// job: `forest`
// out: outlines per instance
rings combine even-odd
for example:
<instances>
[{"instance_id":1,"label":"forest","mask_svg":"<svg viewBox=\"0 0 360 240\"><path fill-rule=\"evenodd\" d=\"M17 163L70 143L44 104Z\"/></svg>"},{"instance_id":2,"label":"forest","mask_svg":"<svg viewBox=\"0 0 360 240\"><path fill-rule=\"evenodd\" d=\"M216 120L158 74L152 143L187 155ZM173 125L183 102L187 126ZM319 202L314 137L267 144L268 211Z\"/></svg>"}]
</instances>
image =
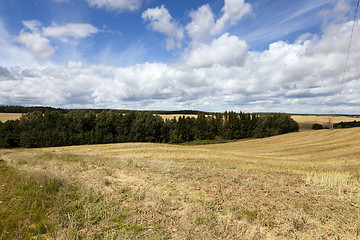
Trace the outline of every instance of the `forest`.
<instances>
[{"instance_id":1,"label":"forest","mask_svg":"<svg viewBox=\"0 0 360 240\"><path fill-rule=\"evenodd\" d=\"M334 124L334 126L332 127L337 128L347 128L360 127L360 121L352 121L350 122L342 122Z\"/></svg>"},{"instance_id":2,"label":"forest","mask_svg":"<svg viewBox=\"0 0 360 240\"><path fill-rule=\"evenodd\" d=\"M262 138L297 131L300 127L288 114L278 113L261 115L239 112L214 113L210 115L200 114L195 117L182 117L170 119L165 119L150 112L129 111L125 114L112 110L104 110L98 113L92 110L77 110L61 111L53 109L44 111L29 111L23 114L19 120L9 120L4 123L0 122L0 147L5 148L24 147L28 148L94 144L134 142L179 143L190 142L196 140L231 140L249 138Z\"/></svg>"},{"instance_id":3,"label":"forest","mask_svg":"<svg viewBox=\"0 0 360 240\"><path fill-rule=\"evenodd\" d=\"M98 114L99 113L103 111L109 110L111 109L103 109L99 108L89 109L71 109L55 108L47 106L31 106L9 105L0 105L0 113L26 113L34 111L39 111L43 113L47 112L48 111L53 111L55 110L64 113L68 113L72 111L90 111L90 110ZM177 110L173 111L155 110L145 110L139 111L138 109L138 112L148 112L154 114L182 114L187 115L208 114L212 114L211 112L207 112L195 110ZM117 109L116 110L112 110L112 111L125 114L134 110Z\"/></svg>"}]
</instances>

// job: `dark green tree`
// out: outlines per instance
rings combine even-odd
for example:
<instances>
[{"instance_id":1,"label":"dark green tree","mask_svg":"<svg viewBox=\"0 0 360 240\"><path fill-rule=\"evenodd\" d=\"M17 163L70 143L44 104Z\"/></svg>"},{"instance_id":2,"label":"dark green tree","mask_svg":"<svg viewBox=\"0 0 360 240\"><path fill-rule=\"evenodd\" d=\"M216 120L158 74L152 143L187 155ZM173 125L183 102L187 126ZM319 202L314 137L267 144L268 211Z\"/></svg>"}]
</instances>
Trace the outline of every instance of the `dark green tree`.
<instances>
[{"instance_id":1,"label":"dark green tree","mask_svg":"<svg viewBox=\"0 0 360 240\"><path fill-rule=\"evenodd\" d=\"M162 134L161 129L162 131L163 122L162 118L156 115L156 116L150 113L138 113L136 119L133 124L131 128L131 135L133 136L133 140L136 142L162 142L161 136Z\"/></svg>"},{"instance_id":2,"label":"dark green tree","mask_svg":"<svg viewBox=\"0 0 360 240\"><path fill-rule=\"evenodd\" d=\"M19 147L20 145L20 135L19 120L9 120L4 123L3 124L0 120L0 148L10 148Z\"/></svg>"}]
</instances>

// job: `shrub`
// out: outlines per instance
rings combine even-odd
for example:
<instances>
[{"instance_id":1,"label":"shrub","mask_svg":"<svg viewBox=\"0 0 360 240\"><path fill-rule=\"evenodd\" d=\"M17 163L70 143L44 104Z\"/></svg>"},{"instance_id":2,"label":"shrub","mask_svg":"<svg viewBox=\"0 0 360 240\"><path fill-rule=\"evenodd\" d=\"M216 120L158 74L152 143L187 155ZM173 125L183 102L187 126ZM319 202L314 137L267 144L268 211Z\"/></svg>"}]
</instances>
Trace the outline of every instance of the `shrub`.
<instances>
[{"instance_id":1,"label":"shrub","mask_svg":"<svg viewBox=\"0 0 360 240\"><path fill-rule=\"evenodd\" d=\"M323 129L323 126L320 124L316 123L312 125L312 129L314 130L318 130Z\"/></svg>"}]
</instances>

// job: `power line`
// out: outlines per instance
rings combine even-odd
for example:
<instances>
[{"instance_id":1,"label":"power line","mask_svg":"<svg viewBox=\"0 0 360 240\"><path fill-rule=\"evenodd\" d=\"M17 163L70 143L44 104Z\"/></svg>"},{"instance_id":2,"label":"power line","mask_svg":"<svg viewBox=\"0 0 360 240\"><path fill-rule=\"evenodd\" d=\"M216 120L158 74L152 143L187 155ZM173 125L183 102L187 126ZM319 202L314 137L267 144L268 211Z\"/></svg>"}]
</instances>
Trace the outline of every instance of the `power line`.
<instances>
[{"instance_id":1,"label":"power line","mask_svg":"<svg viewBox=\"0 0 360 240\"><path fill-rule=\"evenodd\" d=\"M342 77L341 85L340 89L339 96L343 93L342 92L345 76L347 69L348 62L352 40L355 26L357 18L358 8L359 8L360 0L357 1L357 6L355 12L352 28L350 37L349 42L349 46L348 44L346 59L344 69ZM331 115L329 115L329 128L332 129L333 129L333 124L332 120L333 116L333 111L331 111Z\"/></svg>"},{"instance_id":2,"label":"power line","mask_svg":"<svg viewBox=\"0 0 360 240\"><path fill-rule=\"evenodd\" d=\"M346 59L343 73L341 85L340 91L340 95L342 93L343 85L345 77L346 69L347 71L348 60L350 52L351 45L353 36L353 34L356 22L358 10L359 5L360 1L360 0L358 0L356 9L354 18L353 23L351 34L347 51Z\"/></svg>"}]
</instances>

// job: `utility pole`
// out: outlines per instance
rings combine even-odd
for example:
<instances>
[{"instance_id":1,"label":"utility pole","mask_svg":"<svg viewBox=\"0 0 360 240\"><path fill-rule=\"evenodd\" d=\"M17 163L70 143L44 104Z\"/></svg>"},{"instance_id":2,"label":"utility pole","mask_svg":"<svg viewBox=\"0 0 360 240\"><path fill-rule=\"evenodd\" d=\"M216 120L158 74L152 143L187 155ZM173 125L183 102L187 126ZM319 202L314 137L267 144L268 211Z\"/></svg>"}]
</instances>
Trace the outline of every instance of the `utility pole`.
<instances>
[{"instance_id":1,"label":"utility pole","mask_svg":"<svg viewBox=\"0 0 360 240\"><path fill-rule=\"evenodd\" d=\"M333 129L333 111L331 111L331 115L329 115L329 129Z\"/></svg>"}]
</instances>

